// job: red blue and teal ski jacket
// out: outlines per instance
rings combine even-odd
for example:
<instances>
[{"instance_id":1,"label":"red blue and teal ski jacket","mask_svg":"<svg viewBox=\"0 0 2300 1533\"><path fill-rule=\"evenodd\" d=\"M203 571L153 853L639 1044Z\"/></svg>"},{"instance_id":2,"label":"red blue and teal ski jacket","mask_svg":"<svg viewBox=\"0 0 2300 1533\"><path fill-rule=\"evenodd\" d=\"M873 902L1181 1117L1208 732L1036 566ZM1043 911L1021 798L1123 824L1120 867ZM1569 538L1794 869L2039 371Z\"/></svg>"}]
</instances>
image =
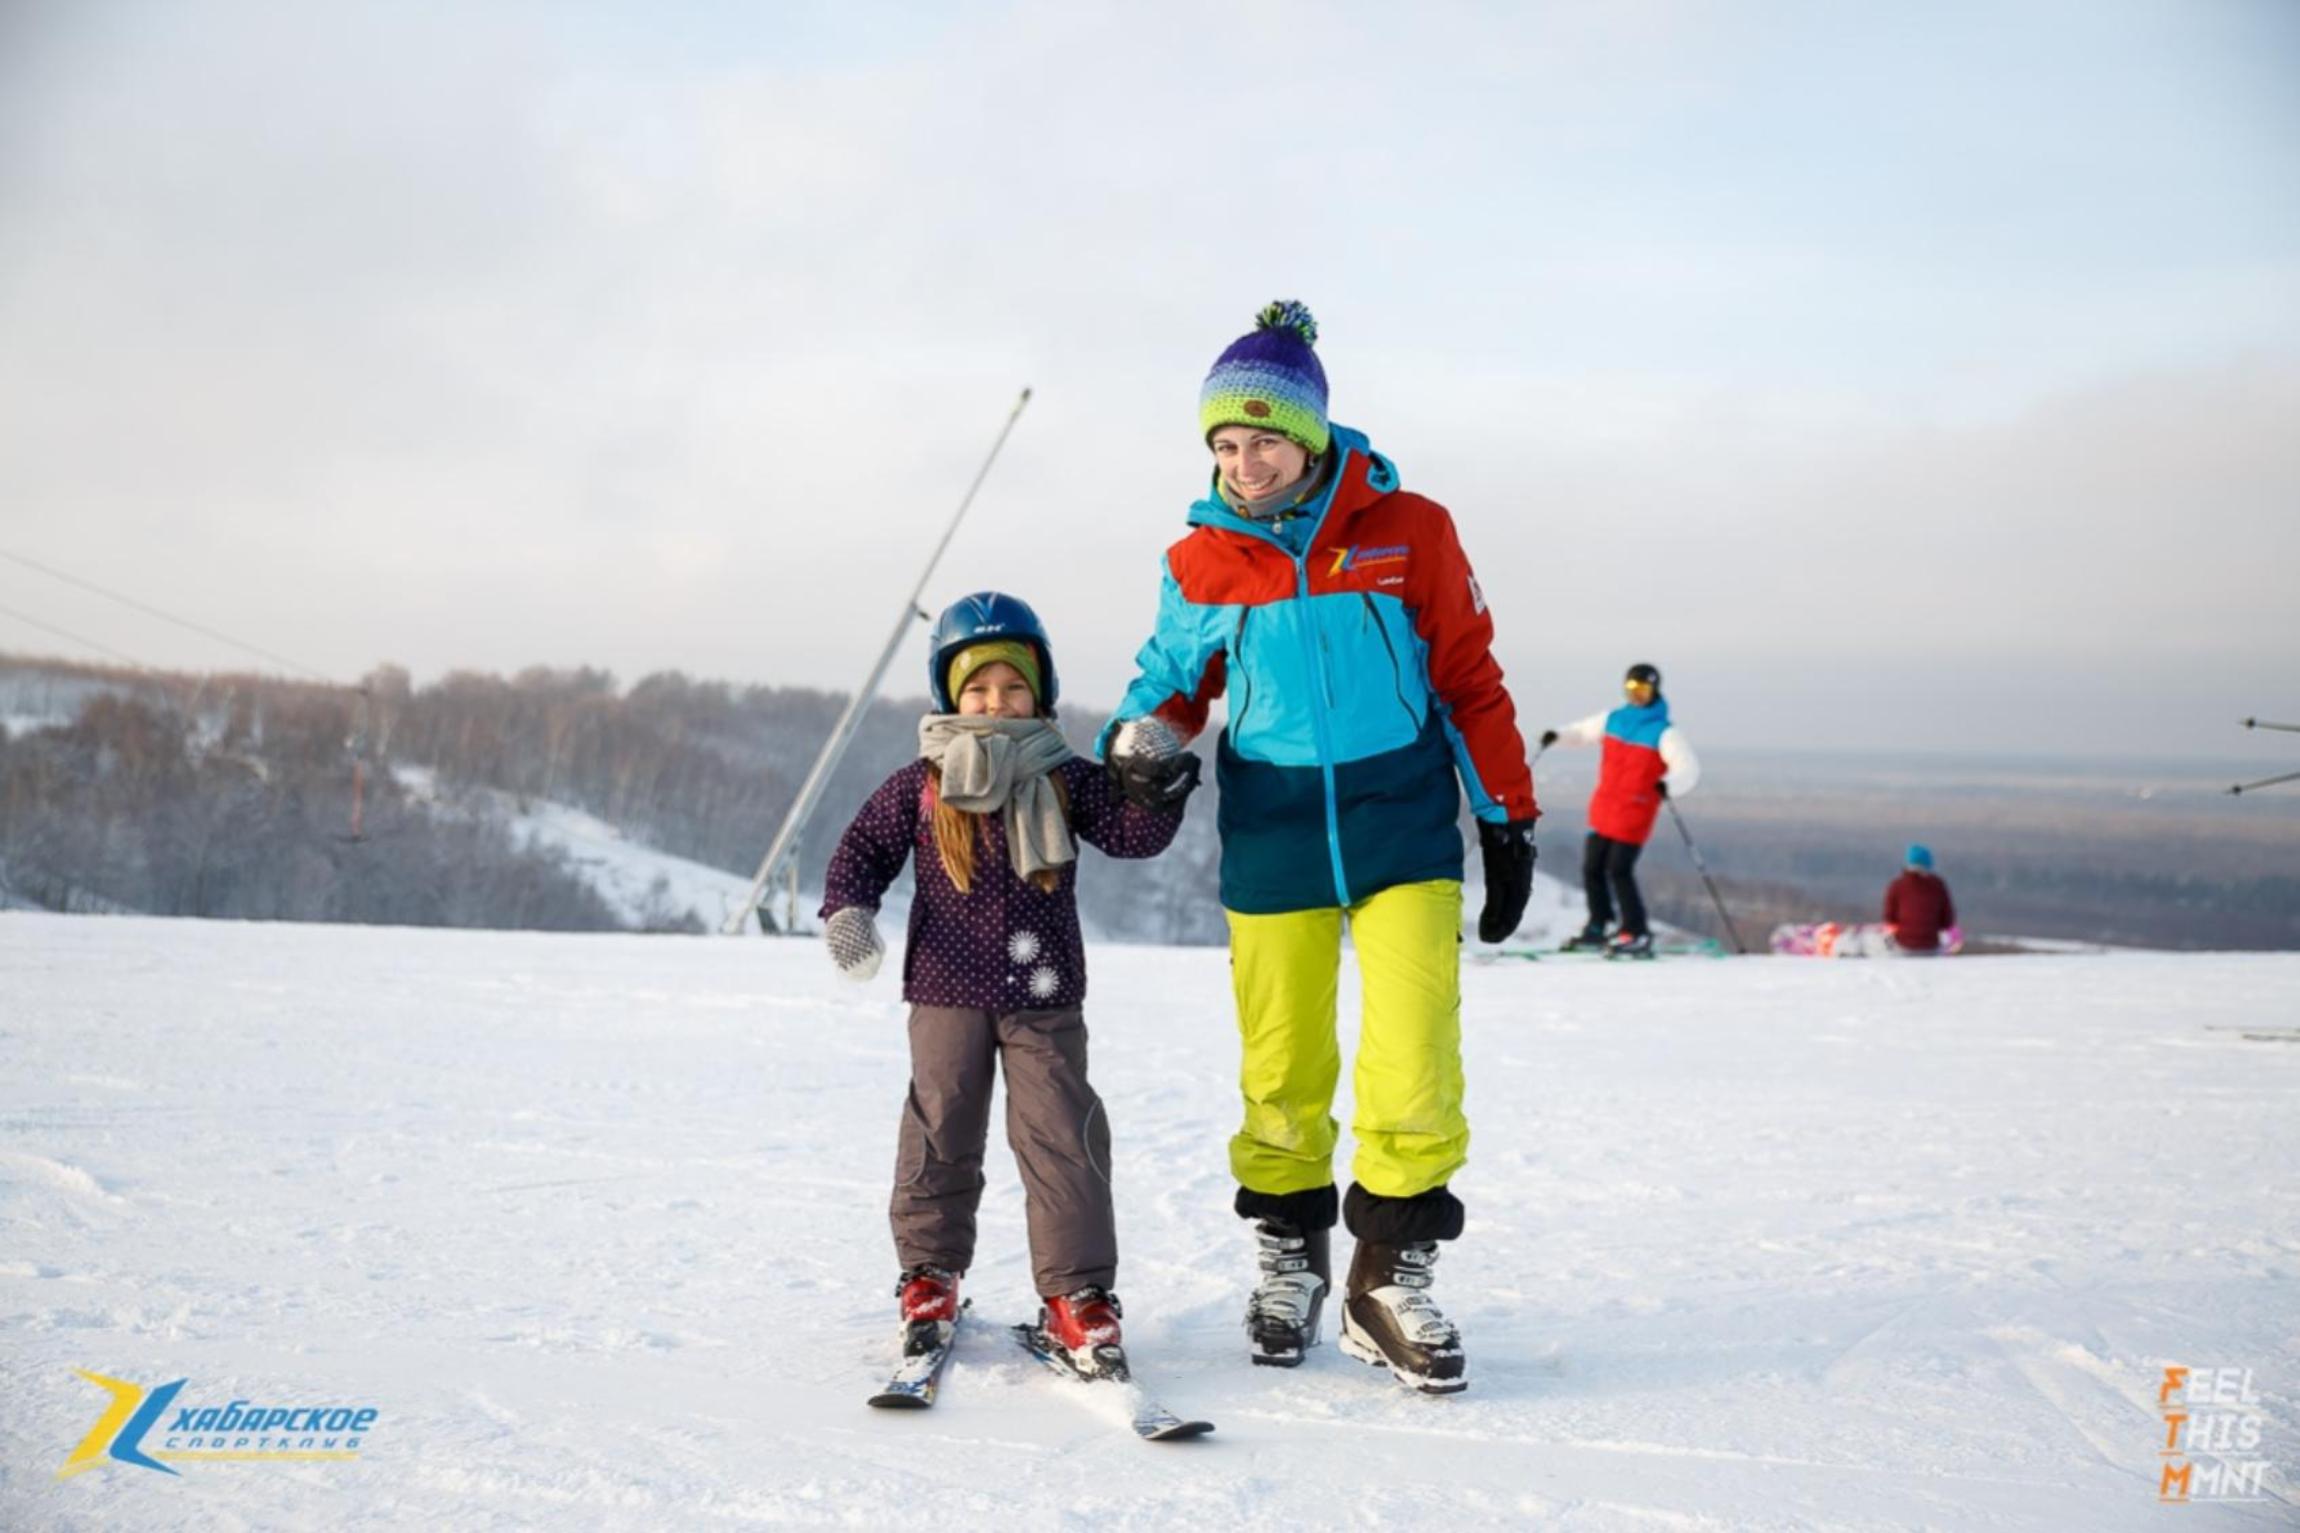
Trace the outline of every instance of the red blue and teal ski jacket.
<instances>
[{"instance_id":1,"label":"red blue and teal ski jacket","mask_svg":"<svg viewBox=\"0 0 2300 1533\"><path fill-rule=\"evenodd\" d=\"M1586 813L1590 830L1613 841L1641 845L1648 841L1662 801L1656 786L1666 775L1672 797L1691 792L1699 779L1699 763L1682 731L1671 723L1665 697L1642 706L1626 704L1605 714L1589 716L1559 731L1561 744L1601 746L1599 776Z\"/></svg>"},{"instance_id":2,"label":"red blue and teal ski jacket","mask_svg":"<svg viewBox=\"0 0 2300 1533\"><path fill-rule=\"evenodd\" d=\"M1539 813L1512 702L1491 649L1493 621L1444 507L1398 488L1398 471L1355 431L1335 425L1327 487L1290 520L1267 524L1243 517L1213 494L1190 508L1191 533L1167 551L1156 626L1112 723L1156 713L1188 741L1204 729L1213 698L1227 696L1227 722L1217 746L1222 902L1250 915L1346 906L1400 883L1462 878L1463 846L1458 820L1463 790L1482 821L1530 820Z\"/></svg>"}]
</instances>

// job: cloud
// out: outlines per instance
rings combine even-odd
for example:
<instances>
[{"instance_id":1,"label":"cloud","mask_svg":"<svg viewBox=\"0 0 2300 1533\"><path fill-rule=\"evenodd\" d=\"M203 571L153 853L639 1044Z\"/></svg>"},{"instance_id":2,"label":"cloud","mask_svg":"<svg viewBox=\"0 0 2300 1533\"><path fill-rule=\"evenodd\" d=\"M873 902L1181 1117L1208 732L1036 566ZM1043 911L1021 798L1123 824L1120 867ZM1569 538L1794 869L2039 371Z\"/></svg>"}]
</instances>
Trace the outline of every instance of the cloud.
<instances>
[{"instance_id":1,"label":"cloud","mask_svg":"<svg viewBox=\"0 0 2300 1533\"><path fill-rule=\"evenodd\" d=\"M1152 608L1156 559L1203 478L1190 427L1202 369L1267 297L1301 295L1321 314L1336 406L1456 512L1501 607L1511 666L1547 699L1610 684L1625 642L1778 680L1823 654L1886 665L1878 593L1917 591L1958 674L2022 655L2233 655L2292 634L2252 615L2290 544L2291 458L2280 442L2300 350L2300 257L2259 170L2292 165L2241 104L2198 112L2194 56L2149 87L2142 121L2108 124L2098 83L1983 74L1947 102L1893 57L1955 54L1958 26L1868 42L1849 75L1813 70L1864 37L1718 22L1707 6L1437 8L1407 27L1386 7L1125 8L1031 3L973 12L777 8L774 27L718 9L214 5L42 13L3 87L21 132L0 178L0 541L335 669L578 662L841 685L861 673L1021 385L1040 391L929 598L1012 583L1048 612L1076 696L1114 696ZM2219 152L2183 193L2177 238L2141 240L2148 207L2117 200L2117 153L2152 187ZM228 662L132 625L87 630L166 662ZM2019 126L2059 104L2102 151L2072 166L2076 128ZM1959 201L1976 144L1999 150L1981 203ZM2040 166L2055 172L2047 219L2015 205ZM30 609L55 595L0 575L0 599ZM1898 723L1882 706L1843 727L1888 739ZM2083 57L2131 61L2114 35L2086 35ZM2212 549L2264 549L2266 560L2216 567ZM1928 159L1928 125L1959 125Z\"/></svg>"}]
</instances>

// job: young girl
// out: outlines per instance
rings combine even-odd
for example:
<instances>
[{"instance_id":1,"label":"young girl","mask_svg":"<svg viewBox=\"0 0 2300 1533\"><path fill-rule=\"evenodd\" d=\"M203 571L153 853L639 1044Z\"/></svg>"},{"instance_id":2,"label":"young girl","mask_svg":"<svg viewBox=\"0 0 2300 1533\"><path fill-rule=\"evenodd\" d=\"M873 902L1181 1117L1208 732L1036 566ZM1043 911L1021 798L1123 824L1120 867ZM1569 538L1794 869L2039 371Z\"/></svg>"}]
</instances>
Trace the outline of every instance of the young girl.
<instances>
[{"instance_id":1,"label":"young girl","mask_svg":"<svg viewBox=\"0 0 2300 1533\"><path fill-rule=\"evenodd\" d=\"M1180 823L1182 792L1157 809L1124 797L1116 775L1073 755L1051 717L1058 690L1053 659L1037 615L1016 597L988 591L960 600L939 618L932 641L928 681L937 710L920 723L921 756L877 789L845 832L829 864L822 914L832 959L853 979L869 979L884 951L873 919L883 894L915 853L916 878L903 971L913 1077L900 1125L891 1217L906 1354L936 1346L958 1314L958 1280L973 1262L993 1076L1002 1058L1007 1082L1007 1134L1022 1176L1041 1327L1086 1375L1122 1365L1107 1117L1087 1078L1084 957L1074 896L1076 833L1114 857L1146 858L1166 849Z\"/></svg>"}]
</instances>

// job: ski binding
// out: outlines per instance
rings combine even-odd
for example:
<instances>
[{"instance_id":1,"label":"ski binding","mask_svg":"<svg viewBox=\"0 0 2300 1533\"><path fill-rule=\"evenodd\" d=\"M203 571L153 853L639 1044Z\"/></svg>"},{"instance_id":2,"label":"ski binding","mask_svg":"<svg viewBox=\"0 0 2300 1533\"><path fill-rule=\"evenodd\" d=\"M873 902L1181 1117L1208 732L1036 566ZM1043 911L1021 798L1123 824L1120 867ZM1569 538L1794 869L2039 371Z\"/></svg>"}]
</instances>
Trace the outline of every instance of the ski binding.
<instances>
[{"instance_id":1,"label":"ski binding","mask_svg":"<svg viewBox=\"0 0 2300 1533\"><path fill-rule=\"evenodd\" d=\"M907 1328L903 1358L885 1386L868 1400L870 1407L889 1409L925 1409L934 1403L942 1374L953 1351L958 1323L971 1308L971 1298L961 1302L958 1318L950 1321L921 1321Z\"/></svg>"}]
</instances>

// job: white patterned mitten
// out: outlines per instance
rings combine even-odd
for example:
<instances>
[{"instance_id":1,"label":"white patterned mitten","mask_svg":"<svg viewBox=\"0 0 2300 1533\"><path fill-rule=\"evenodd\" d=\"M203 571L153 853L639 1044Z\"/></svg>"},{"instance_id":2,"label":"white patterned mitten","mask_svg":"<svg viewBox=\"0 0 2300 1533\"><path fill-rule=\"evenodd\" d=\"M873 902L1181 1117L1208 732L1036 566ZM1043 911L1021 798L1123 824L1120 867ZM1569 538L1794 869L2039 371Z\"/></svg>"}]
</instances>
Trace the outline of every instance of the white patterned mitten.
<instances>
[{"instance_id":1,"label":"white patterned mitten","mask_svg":"<svg viewBox=\"0 0 2300 1533\"><path fill-rule=\"evenodd\" d=\"M1172 728L1162 719L1154 715L1125 721L1113 736L1110 754L1114 756L1146 758L1154 762L1161 762L1179 754L1182 748Z\"/></svg>"},{"instance_id":2,"label":"white patterned mitten","mask_svg":"<svg viewBox=\"0 0 2300 1533\"><path fill-rule=\"evenodd\" d=\"M832 960L846 977L858 983L870 980L879 969L885 950L872 912L860 906L848 906L836 911L825 924L823 935Z\"/></svg>"}]
</instances>

